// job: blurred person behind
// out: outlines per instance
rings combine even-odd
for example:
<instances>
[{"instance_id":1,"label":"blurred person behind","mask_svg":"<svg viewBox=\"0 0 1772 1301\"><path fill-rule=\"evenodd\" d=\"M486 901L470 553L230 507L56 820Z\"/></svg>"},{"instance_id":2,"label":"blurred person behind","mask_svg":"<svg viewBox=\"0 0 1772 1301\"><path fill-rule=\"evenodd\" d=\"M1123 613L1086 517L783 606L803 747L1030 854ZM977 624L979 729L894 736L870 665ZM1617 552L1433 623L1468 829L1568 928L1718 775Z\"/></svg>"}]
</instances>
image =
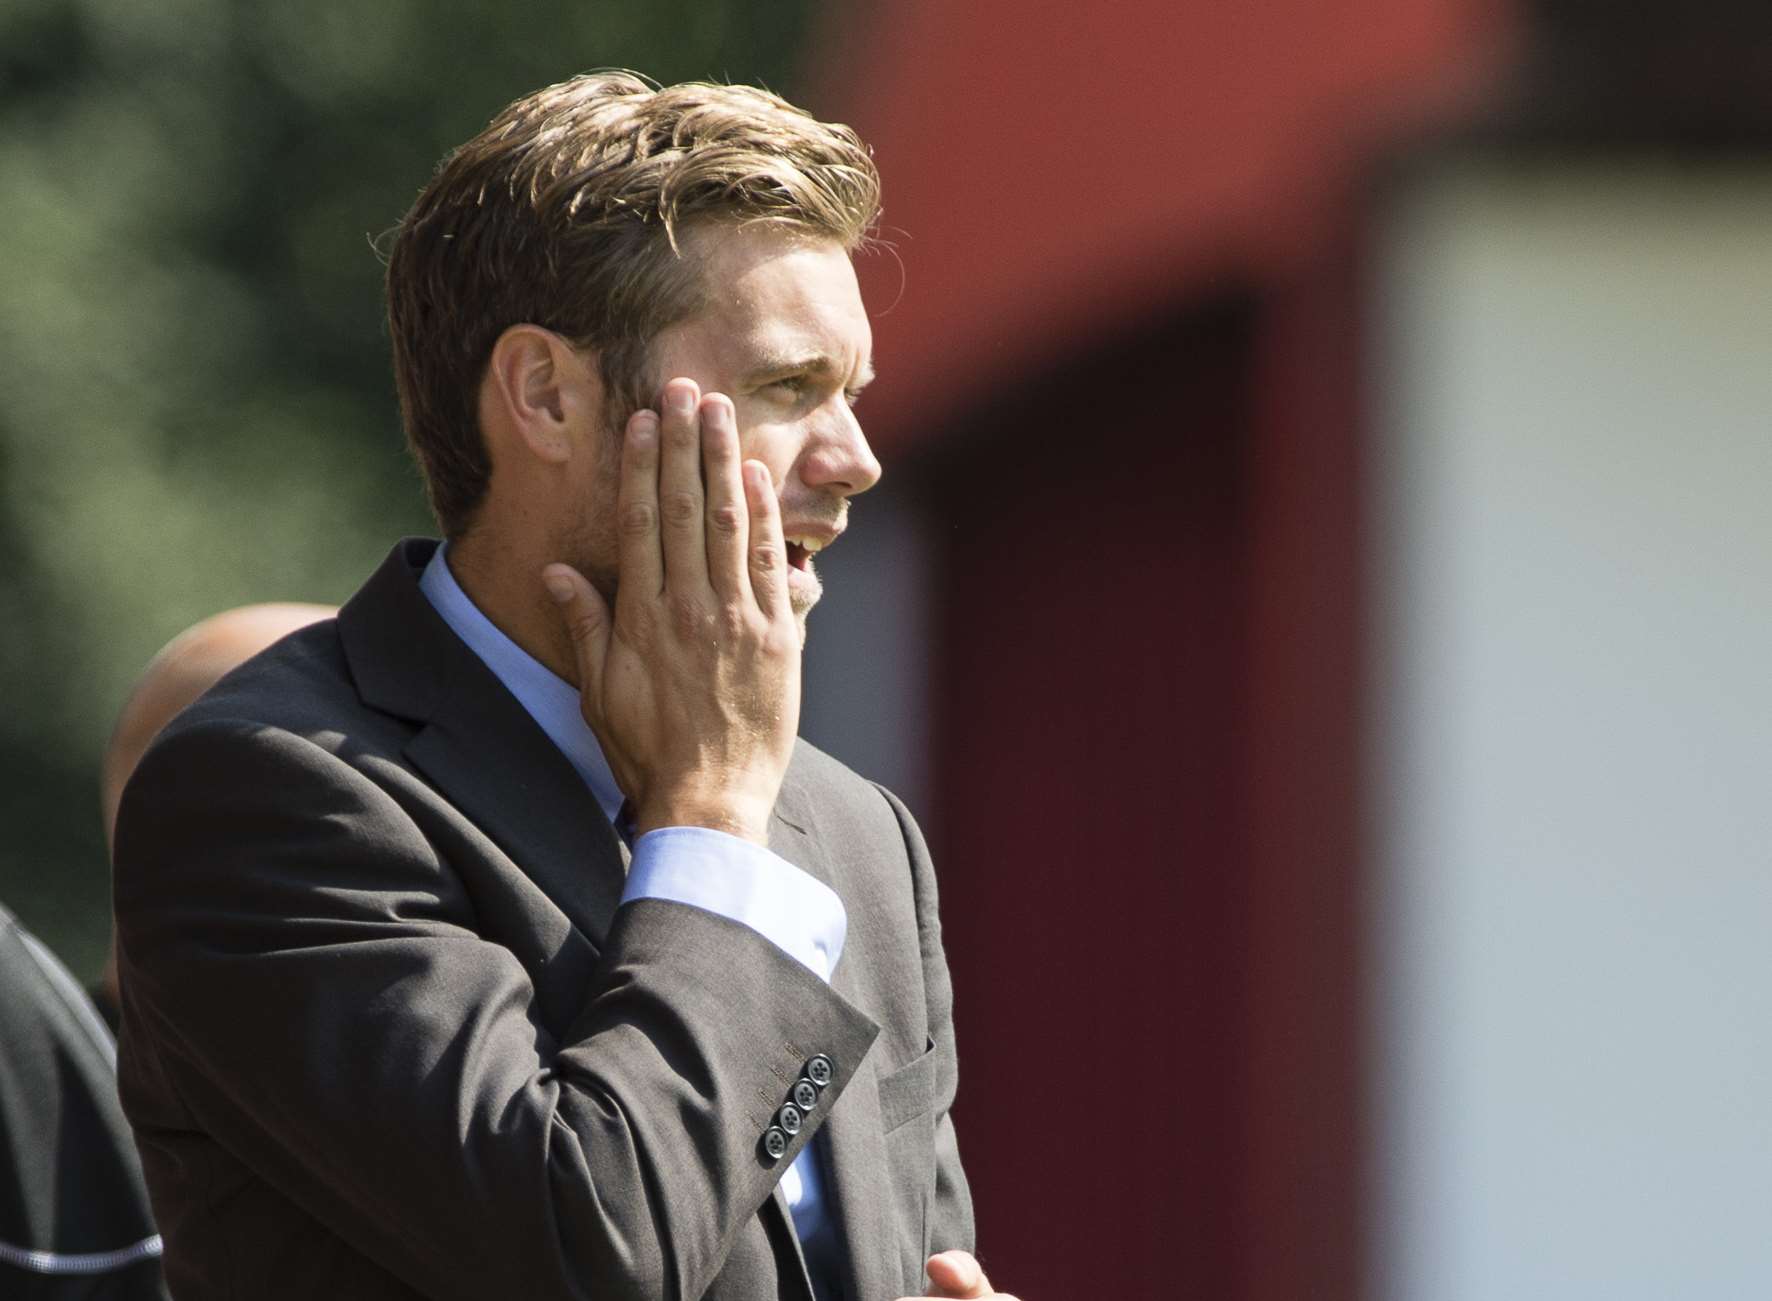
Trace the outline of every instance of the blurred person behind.
<instances>
[{"instance_id":1,"label":"blurred person behind","mask_svg":"<svg viewBox=\"0 0 1772 1301\"><path fill-rule=\"evenodd\" d=\"M171 640L148 663L122 707L100 766L101 802L108 853L114 848L115 823L123 788L152 741L169 722L230 671L291 632L337 614L335 606L294 602L273 602L237 607L202 620ZM88 991L114 1033L117 1027L120 1008L114 934L100 981Z\"/></svg>"},{"instance_id":2,"label":"blurred person behind","mask_svg":"<svg viewBox=\"0 0 1772 1301\"><path fill-rule=\"evenodd\" d=\"M118 994L114 956L89 1001L65 966L0 906L0 1221L0 1296L19 1301L129 1301L166 1296L160 1270L161 1240L154 1228L136 1150L116 1097L115 1043L100 1014L115 1024ZM230 670L287 634L334 613L333 607L287 603L243 607L208 618L174 639L148 664L121 712L101 768L101 798L108 843L122 787L158 731Z\"/></svg>"}]
</instances>

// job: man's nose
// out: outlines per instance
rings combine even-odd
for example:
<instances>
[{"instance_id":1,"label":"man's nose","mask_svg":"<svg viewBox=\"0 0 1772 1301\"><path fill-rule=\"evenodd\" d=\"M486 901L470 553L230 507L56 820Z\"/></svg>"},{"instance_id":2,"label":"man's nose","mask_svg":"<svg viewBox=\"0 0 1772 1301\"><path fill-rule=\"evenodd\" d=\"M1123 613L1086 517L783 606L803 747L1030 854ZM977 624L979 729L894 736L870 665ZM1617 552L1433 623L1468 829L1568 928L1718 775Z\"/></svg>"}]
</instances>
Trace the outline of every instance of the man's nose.
<instances>
[{"instance_id":1,"label":"man's nose","mask_svg":"<svg viewBox=\"0 0 1772 1301\"><path fill-rule=\"evenodd\" d=\"M821 488L847 497L865 491L878 483L882 470L851 407L839 399L832 414L817 423L801 462L801 479L808 487Z\"/></svg>"}]
</instances>

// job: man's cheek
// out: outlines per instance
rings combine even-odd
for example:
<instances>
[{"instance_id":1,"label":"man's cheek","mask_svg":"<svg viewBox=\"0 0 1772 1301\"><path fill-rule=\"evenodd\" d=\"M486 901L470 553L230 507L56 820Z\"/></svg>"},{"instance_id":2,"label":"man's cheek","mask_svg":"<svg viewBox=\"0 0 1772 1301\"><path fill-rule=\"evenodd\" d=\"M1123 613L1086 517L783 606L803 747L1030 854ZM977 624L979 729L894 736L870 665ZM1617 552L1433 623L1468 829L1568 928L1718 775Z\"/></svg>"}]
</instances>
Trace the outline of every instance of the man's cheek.
<instances>
[{"instance_id":1,"label":"man's cheek","mask_svg":"<svg viewBox=\"0 0 1772 1301\"><path fill-rule=\"evenodd\" d=\"M741 457L746 460L758 460L768 468L772 482L779 491L792 464L796 437L794 427L778 420L746 421L742 407L739 412L739 437Z\"/></svg>"}]
</instances>

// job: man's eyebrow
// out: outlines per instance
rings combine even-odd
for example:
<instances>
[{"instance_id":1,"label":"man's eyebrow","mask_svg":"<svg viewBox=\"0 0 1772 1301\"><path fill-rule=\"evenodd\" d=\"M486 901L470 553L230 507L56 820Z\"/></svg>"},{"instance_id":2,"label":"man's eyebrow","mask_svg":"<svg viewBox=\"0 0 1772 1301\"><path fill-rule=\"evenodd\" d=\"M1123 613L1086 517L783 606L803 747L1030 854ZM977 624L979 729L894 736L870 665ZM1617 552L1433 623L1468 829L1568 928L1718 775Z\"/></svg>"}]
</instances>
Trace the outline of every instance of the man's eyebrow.
<instances>
[{"instance_id":1,"label":"man's eyebrow","mask_svg":"<svg viewBox=\"0 0 1772 1301\"><path fill-rule=\"evenodd\" d=\"M833 376L842 373L842 368L833 356L820 352L772 354L763 358L742 377L748 383L794 374L806 373ZM876 375L872 360L867 360L849 388L857 390L872 382Z\"/></svg>"}]
</instances>

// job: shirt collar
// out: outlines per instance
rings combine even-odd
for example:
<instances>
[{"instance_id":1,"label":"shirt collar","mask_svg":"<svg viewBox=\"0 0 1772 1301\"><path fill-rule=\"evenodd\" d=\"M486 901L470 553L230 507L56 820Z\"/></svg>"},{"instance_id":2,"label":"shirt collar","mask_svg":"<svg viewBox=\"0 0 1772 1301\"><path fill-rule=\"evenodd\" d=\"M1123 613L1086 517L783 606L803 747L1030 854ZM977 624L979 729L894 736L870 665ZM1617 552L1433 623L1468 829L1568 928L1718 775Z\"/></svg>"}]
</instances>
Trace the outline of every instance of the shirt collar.
<instances>
[{"instance_id":1,"label":"shirt collar","mask_svg":"<svg viewBox=\"0 0 1772 1301\"><path fill-rule=\"evenodd\" d=\"M560 750L587 785L613 824L625 801L594 734L582 716L578 691L517 645L478 608L457 583L446 561L446 542L437 548L419 580L419 588L448 626L479 657Z\"/></svg>"}]
</instances>

